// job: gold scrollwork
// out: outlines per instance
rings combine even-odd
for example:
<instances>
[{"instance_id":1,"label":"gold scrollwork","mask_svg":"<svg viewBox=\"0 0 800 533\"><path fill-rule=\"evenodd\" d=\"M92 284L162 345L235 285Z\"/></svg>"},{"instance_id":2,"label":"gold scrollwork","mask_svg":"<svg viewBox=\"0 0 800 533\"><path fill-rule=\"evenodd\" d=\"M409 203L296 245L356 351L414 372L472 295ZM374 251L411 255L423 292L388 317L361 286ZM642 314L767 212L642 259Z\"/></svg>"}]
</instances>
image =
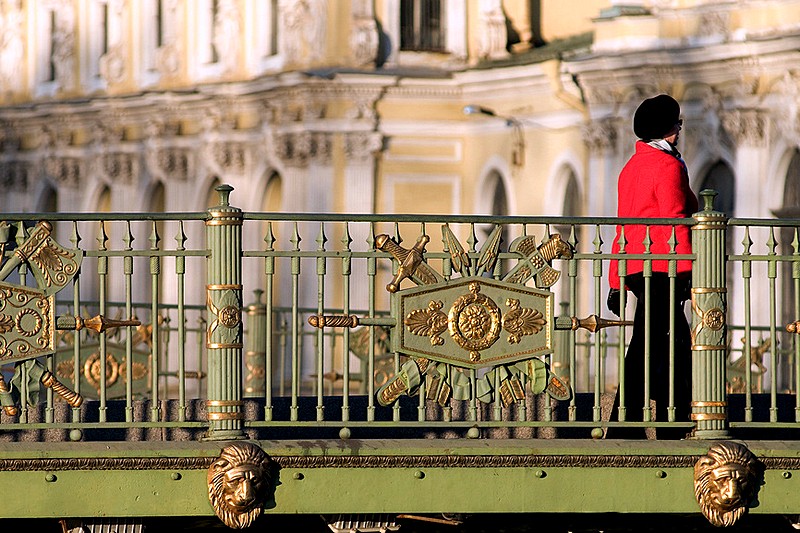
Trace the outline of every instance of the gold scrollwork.
<instances>
[{"instance_id":1,"label":"gold scrollwork","mask_svg":"<svg viewBox=\"0 0 800 533\"><path fill-rule=\"evenodd\" d=\"M431 345L436 346L443 345L444 339L439 335L447 330L447 315L441 311L443 304L441 301L430 301L427 309L418 309L411 312L405 318L404 323L410 333L420 336L429 336Z\"/></svg>"},{"instance_id":2,"label":"gold scrollwork","mask_svg":"<svg viewBox=\"0 0 800 533\"><path fill-rule=\"evenodd\" d=\"M458 345L471 352L476 352L488 348L498 340L501 327L501 315L499 309L492 299L480 293L480 285L475 282L469 284L470 293L459 297L454 303L448 315L448 328L451 336ZM473 359L473 353L469 355Z\"/></svg>"},{"instance_id":3,"label":"gold scrollwork","mask_svg":"<svg viewBox=\"0 0 800 533\"><path fill-rule=\"evenodd\" d=\"M264 505L274 492L278 465L258 446L249 442L235 442L223 448L219 457L208 469L207 477L209 500L216 515L230 528L241 529L247 528L261 515Z\"/></svg>"},{"instance_id":4,"label":"gold scrollwork","mask_svg":"<svg viewBox=\"0 0 800 533\"><path fill-rule=\"evenodd\" d=\"M701 457L694 465L694 483L695 495L703 514L714 526L721 527L730 526L737 522L747 510L750 503L754 501L764 466L744 445L727 441L714 444L705 456Z\"/></svg>"},{"instance_id":5,"label":"gold scrollwork","mask_svg":"<svg viewBox=\"0 0 800 533\"><path fill-rule=\"evenodd\" d=\"M506 305L511 309L502 317L502 323L503 329L509 333L508 343L515 344L519 342L523 336L536 334L544 328L546 321L543 315L539 310L521 307L519 299L510 298L506 300Z\"/></svg>"}]
</instances>

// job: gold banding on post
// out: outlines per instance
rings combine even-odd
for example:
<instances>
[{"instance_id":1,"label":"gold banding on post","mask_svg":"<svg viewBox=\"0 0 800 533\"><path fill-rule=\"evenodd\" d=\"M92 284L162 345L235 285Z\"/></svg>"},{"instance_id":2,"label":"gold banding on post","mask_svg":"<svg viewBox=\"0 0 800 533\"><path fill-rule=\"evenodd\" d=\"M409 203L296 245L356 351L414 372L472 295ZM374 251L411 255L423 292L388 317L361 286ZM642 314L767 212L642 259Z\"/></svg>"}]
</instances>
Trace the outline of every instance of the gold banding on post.
<instances>
[{"instance_id":1,"label":"gold banding on post","mask_svg":"<svg viewBox=\"0 0 800 533\"><path fill-rule=\"evenodd\" d=\"M207 284L207 290L211 291L216 290L243 290L243 284Z\"/></svg>"},{"instance_id":2,"label":"gold banding on post","mask_svg":"<svg viewBox=\"0 0 800 533\"><path fill-rule=\"evenodd\" d=\"M243 225L243 216L241 212L233 211L209 211L210 218L205 223L206 226L213 226L232 225L239 226Z\"/></svg>"},{"instance_id":3,"label":"gold banding on post","mask_svg":"<svg viewBox=\"0 0 800 533\"><path fill-rule=\"evenodd\" d=\"M209 421L218 420L244 420L244 414L240 412L232 412L218 413L208 413L207 417Z\"/></svg>"},{"instance_id":4,"label":"gold banding on post","mask_svg":"<svg viewBox=\"0 0 800 533\"><path fill-rule=\"evenodd\" d=\"M787 332L791 333L800 334L800 320L797 320L786 325L785 328Z\"/></svg>"},{"instance_id":5,"label":"gold banding on post","mask_svg":"<svg viewBox=\"0 0 800 533\"><path fill-rule=\"evenodd\" d=\"M692 413L689 418L694 421L717 420L727 420L727 414L723 413Z\"/></svg>"},{"instance_id":6,"label":"gold banding on post","mask_svg":"<svg viewBox=\"0 0 800 533\"><path fill-rule=\"evenodd\" d=\"M720 293L727 293L727 287L718 287L714 288L704 287L700 287L698 288L692 288L691 291L694 294L699 294Z\"/></svg>"},{"instance_id":7,"label":"gold banding on post","mask_svg":"<svg viewBox=\"0 0 800 533\"><path fill-rule=\"evenodd\" d=\"M692 351L704 351L723 350L727 350L727 345L692 345Z\"/></svg>"},{"instance_id":8,"label":"gold banding on post","mask_svg":"<svg viewBox=\"0 0 800 533\"><path fill-rule=\"evenodd\" d=\"M710 407L727 407L728 405L727 401L691 401L691 407L705 408Z\"/></svg>"},{"instance_id":9,"label":"gold banding on post","mask_svg":"<svg viewBox=\"0 0 800 533\"><path fill-rule=\"evenodd\" d=\"M238 407L243 405L243 400L206 400L206 407Z\"/></svg>"}]
</instances>

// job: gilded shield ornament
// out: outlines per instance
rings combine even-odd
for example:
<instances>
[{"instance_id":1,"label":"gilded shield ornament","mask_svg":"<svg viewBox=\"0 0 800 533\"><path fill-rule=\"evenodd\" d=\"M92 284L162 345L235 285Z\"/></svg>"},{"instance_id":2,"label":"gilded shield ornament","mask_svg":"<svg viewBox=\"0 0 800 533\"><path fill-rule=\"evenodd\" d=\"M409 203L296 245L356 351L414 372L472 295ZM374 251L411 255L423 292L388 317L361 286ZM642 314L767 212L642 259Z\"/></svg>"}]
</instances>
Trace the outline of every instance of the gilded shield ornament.
<instances>
[{"instance_id":1,"label":"gilded shield ornament","mask_svg":"<svg viewBox=\"0 0 800 533\"><path fill-rule=\"evenodd\" d=\"M402 332L394 341L394 348L400 352L468 368L484 368L546 354L552 352L551 329L547 325L552 319L552 292L525 286L513 285L481 276L472 276L458 280L418 287L399 292L395 303L399 315L404 317ZM507 302L502 308L497 302Z\"/></svg>"}]
</instances>

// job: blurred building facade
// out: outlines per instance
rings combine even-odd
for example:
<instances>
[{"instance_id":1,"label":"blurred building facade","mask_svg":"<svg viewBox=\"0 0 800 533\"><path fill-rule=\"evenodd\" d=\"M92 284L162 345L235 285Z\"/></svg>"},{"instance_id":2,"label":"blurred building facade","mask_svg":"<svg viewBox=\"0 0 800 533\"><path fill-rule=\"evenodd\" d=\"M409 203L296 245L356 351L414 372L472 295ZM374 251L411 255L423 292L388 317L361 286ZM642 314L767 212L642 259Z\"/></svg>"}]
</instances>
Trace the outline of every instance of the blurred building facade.
<instances>
[{"instance_id":1,"label":"blurred building facade","mask_svg":"<svg viewBox=\"0 0 800 533\"><path fill-rule=\"evenodd\" d=\"M721 192L716 208L736 217L789 217L800 213L800 72L800 0L585 0L567 3L556 0L0 0L0 209L7 211L197 211L212 203L214 186L227 182L235 187L234 203L246 211L612 216L616 213L616 177L633 150L632 112L643 98L666 91L682 102L685 123L681 144L695 191L711 186Z\"/></svg>"}]
</instances>

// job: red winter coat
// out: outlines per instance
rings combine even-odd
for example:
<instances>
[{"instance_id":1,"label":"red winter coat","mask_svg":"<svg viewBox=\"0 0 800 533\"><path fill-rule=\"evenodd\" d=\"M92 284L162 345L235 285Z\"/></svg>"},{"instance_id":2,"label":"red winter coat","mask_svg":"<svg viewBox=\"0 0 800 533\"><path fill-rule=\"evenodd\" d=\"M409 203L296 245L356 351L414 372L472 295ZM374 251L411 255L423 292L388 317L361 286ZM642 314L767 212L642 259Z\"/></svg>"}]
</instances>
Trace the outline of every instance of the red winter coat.
<instances>
[{"instance_id":1,"label":"red winter coat","mask_svg":"<svg viewBox=\"0 0 800 533\"><path fill-rule=\"evenodd\" d=\"M621 171L618 182L618 216L622 218L682 218L689 217L698 210L698 200L690 188L687 169L683 161L642 141L637 141L634 154ZM625 225L626 254L643 254L646 231L645 225ZM671 226L650 226L651 254L665 254L670 252ZM681 254L691 253L690 226L675 226L676 253ZM617 260L611 260L609 274L609 283L612 288L620 288ZM641 273L643 269L643 260L627 260L627 275ZM652 261L653 272L668 272L668 260ZM691 272L691 261L683 260L677 262L677 272ZM612 253L619 253L620 226L617 226L616 236L612 245Z\"/></svg>"}]
</instances>

